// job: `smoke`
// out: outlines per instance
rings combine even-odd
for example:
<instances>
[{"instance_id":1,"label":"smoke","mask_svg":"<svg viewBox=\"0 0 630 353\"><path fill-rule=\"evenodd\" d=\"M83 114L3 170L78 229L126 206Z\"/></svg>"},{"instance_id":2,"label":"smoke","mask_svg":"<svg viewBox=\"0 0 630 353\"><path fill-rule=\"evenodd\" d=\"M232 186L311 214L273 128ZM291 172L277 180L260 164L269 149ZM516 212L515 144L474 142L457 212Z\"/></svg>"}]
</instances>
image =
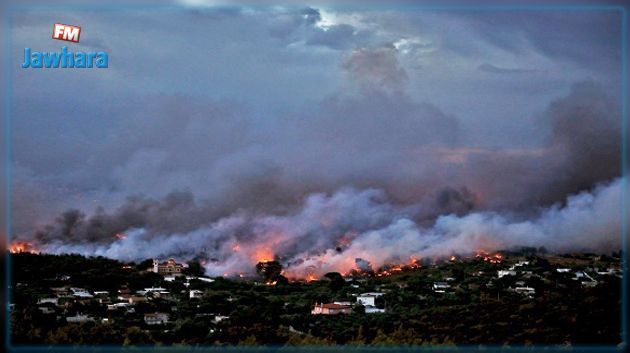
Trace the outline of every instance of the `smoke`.
<instances>
[{"instance_id":1,"label":"smoke","mask_svg":"<svg viewBox=\"0 0 630 353\"><path fill-rule=\"evenodd\" d=\"M574 84L567 96L554 100L540 115L539 126L544 141L534 147L485 147L470 143L472 137L460 128L460 119L429 102L413 99L407 92L408 75L398 60L396 47L364 47L347 53L341 66L356 89L336 94L284 115L261 119L234 103L211 102L186 96L146 98L123 103L125 119L99 144L85 143L85 148L40 149L42 141L21 136L26 146L17 152L37 151L15 159L44 169L25 171L37 182L70 178L65 184L77 184L78 194L88 189L112 204L122 205L109 212L102 207L91 213L83 208L66 211L49 225L31 232L32 212L21 212L42 203L16 194L16 224L27 224L20 229L20 238L35 239L39 247L52 253L75 252L127 260L172 256L182 259L203 258L210 274L252 272L255 262L277 258L291 275L379 267L390 262L405 262L413 258L469 252L475 248L496 249L520 245L544 246L552 250L589 249L607 250L618 248L620 175L620 116L618 101L593 81ZM26 183L15 188L25 193L37 189ZM39 173L57 178L38 178Z\"/></svg>"},{"instance_id":2,"label":"smoke","mask_svg":"<svg viewBox=\"0 0 630 353\"><path fill-rule=\"evenodd\" d=\"M408 262L412 259L470 253L480 249L488 251L523 246L543 246L552 251L590 250L595 249L605 251L618 250L620 246L621 222L620 202L622 179L597 186L592 192L584 192L567 197L564 203L541 209L536 217L524 221L517 216L492 212L471 212L461 216L450 214L439 216L430 227L424 227L413 220L420 206L400 207L391 203L381 190L342 189L332 194L311 194L296 211L283 216L241 211L188 232L178 233L163 233L152 231L150 227L129 229L123 238L113 237L109 244L50 241L46 244L45 251L55 253L68 252L104 256L128 261L154 257L174 256L182 260L200 258L204 260L207 272L214 275L252 273L258 261L276 259L284 264L287 277L303 277L309 274L321 275L330 271L348 272L353 269L376 269L387 264Z\"/></svg>"},{"instance_id":3,"label":"smoke","mask_svg":"<svg viewBox=\"0 0 630 353\"><path fill-rule=\"evenodd\" d=\"M621 179L615 179L619 174L619 112L614 101L595 83L585 82L574 85L569 95L553 102L540 116L540 127L547 134L544 146L530 149L490 149L465 147L461 142L457 119L426 103L416 102L401 92L367 82L373 88L360 90L356 95L328 98L301 119L289 120L283 129L255 130L245 118L230 120L221 115L228 107L211 109L209 120L198 114L176 120L191 123L183 128L168 118L163 125L174 126L163 139L161 129L151 130L157 137L151 141L168 140L162 151L153 146L134 156L138 161L116 170L134 185L145 188L152 182L165 186L211 181L209 191L174 191L159 199L135 195L110 213L101 208L89 216L78 210L66 211L52 223L25 238L35 239L38 247L47 252L99 255L127 261L155 257L204 260L209 275L251 273L258 261L277 259L285 265L287 275L293 277L379 267L421 258L521 246L544 246L553 251L582 250L613 250L619 248ZM215 133L228 152L212 145L200 160L193 151ZM181 169L176 176L164 174L163 169L174 165ZM395 67L384 75L397 72L395 62L384 60Z\"/></svg>"},{"instance_id":4,"label":"smoke","mask_svg":"<svg viewBox=\"0 0 630 353\"><path fill-rule=\"evenodd\" d=\"M383 47L381 48L362 48L356 49L347 55L342 66L347 72L351 80L359 85L361 89L367 91L382 90L384 89L396 92L402 92L408 80L408 76L406 72L399 63L397 57L397 50L393 47Z\"/></svg>"}]
</instances>

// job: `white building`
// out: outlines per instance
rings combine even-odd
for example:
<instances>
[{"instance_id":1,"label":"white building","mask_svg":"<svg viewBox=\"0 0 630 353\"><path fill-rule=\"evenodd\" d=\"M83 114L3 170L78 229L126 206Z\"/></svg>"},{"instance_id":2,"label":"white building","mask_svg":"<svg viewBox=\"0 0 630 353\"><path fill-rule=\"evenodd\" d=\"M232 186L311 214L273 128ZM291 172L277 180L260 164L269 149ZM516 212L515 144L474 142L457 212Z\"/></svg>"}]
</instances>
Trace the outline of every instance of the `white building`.
<instances>
[{"instance_id":1,"label":"white building","mask_svg":"<svg viewBox=\"0 0 630 353\"><path fill-rule=\"evenodd\" d=\"M166 291L166 288L158 287L152 287L148 288L144 288L145 293L154 292L159 292Z\"/></svg>"},{"instance_id":2,"label":"white building","mask_svg":"<svg viewBox=\"0 0 630 353\"><path fill-rule=\"evenodd\" d=\"M189 297L190 299L199 298L203 297L204 292L200 290L190 290L189 293Z\"/></svg>"},{"instance_id":3,"label":"white building","mask_svg":"<svg viewBox=\"0 0 630 353\"><path fill-rule=\"evenodd\" d=\"M66 321L69 322L82 322L93 321L95 320L87 315L84 315L80 313L77 314L77 315L69 317L66 317Z\"/></svg>"},{"instance_id":4,"label":"white building","mask_svg":"<svg viewBox=\"0 0 630 353\"><path fill-rule=\"evenodd\" d=\"M368 306L376 306L375 301L376 303L376 298L380 297L381 296L385 294L381 292L369 292L367 293L363 293L358 296L357 297L357 303L367 307Z\"/></svg>"},{"instance_id":5,"label":"white building","mask_svg":"<svg viewBox=\"0 0 630 353\"><path fill-rule=\"evenodd\" d=\"M213 323L218 323L229 318L229 316L215 315L214 320L213 318Z\"/></svg>"},{"instance_id":6,"label":"white building","mask_svg":"<svg viewBox=\"0 0 630 353\"><path fill-rule=\"evenodd\" d=\"M44 304L48 303L56 305L58 305L58 298L40 298L37 303L38 304Z\"/></svg>"},{"instance_id":7,"label":"white building","mask_svg":"<svg viewBox=\"0 0 630 353\"><path fill-rule=\"evenodd\" d=\"M446 282L434 282L433 287L434 292L443 293L452 286Z\"/></svg>"},{"instance_id":8,"label":"white building","mask_svg":"<svg viewBox=\"0 0 630 353\"><path fill-rule=\"evenodd\" d=\"M147 325L159 325L167 323L169 318L168 314L164 313L148 313L144 315L144 320Z\"/></svg>"},{"instance_id":9,"label":"white building","mask_svg":"<svg viewBox=\"0 0 630 353\"><path fill-rule=\"evenodd\" d=\"M535 289L531 287L521 286L514 288L514 290L515 292L532 298L535 293Z\"/></svg>"},{"instance_id":10,"label":"white building","mask_svg":"<svg viewBox=\"0 0 630 353\"><path fill-rule=\"evenodd\" d=\"M505 276L516 276L516 271L512 270L499 270L497 275L499 279Z\"/></svg>"},{"instance_id":11,"label":"white building","mask_svg":"<svg viewBox=\"0 0 630 353\"><path fill-rule=\"evenodd\" d=\"M91 294L86 290L82 288L71 288L69 289L73 292L73 296L83 298L91 298L94 296Z\"/></svg>"}]
</instances>

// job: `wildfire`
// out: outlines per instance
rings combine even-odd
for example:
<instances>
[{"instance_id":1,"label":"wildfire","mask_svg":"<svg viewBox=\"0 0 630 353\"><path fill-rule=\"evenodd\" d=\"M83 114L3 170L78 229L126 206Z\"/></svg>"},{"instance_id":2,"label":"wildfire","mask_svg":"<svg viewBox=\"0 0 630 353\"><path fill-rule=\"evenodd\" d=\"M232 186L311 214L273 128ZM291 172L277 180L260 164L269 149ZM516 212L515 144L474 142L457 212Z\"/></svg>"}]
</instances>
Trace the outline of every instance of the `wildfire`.
<instances>
[{"instance_id":1,"label":"wildfire","mask_svg":"<svg viewBox=\"0 0 630 353\"><path fill-rule=\"evenodd\" d=\"M309 282L316 281L318 279L314 274L310 274L306 277L306 281Z\"/></svg>"},{"instance_id":2,"label":"wildfire","mask_svg":"<svg viewBox=\"0 0 630 353\"><path fill-rule=\"evenodd\" d=\"M266 248L259 248L254 251L253 256L254 260L257 262L269 262L274 260L274 254L270 249Z\"/></svg>"},{"instance_id":3,"label":"wildfire","mask_svg":"<svg viewBox=\"0 0 630 353\"><path fill-rule=\"evenodd\" d=\"M38 253L38 252L31 242L15 241L17 242L12 242L9 247L10 254L11 253L30 253L34 254Z\"/></svg>"},{"instance_id":4,"label":"wildfire","mask_svg":"<svg viewBox=\"0 0 630 353\"><path fill-rule=\"evenodd\" d=\"M127 238L126 234L122 233L116 233L114 236L119 240L123 240Z\"/></svg>"},{"instance_id":5,"label":"wildfire","mask_svg":"<svg viewBox=\"0 0 630 353\"><path fill-rule=\"evenodd\" d=\"M483 260L485 262L496 264L502 263L503 259L503 255L500 253L489 254L483 250L481 250L476 253L475 258Z\"/></svg>"},{"instance_id":6,"label":"wildfire","mask_svg":"<svg viewBox=\"0 0 630 353\"><path fill-rule=\"evenodd\" d=\"M454 255L450 257L450 261L453 262L457 260L457 257Z\"/></svg>"}]
</instances>

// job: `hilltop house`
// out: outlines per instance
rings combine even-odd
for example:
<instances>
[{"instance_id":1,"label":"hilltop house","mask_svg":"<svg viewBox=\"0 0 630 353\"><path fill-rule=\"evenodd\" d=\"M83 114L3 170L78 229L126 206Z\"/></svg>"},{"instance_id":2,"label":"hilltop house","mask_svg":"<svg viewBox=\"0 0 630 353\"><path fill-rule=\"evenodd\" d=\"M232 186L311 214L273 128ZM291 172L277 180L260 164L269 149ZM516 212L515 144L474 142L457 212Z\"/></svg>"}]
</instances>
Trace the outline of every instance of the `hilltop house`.
<instances>
[{"instance_id":1,"label":"hilltop house","mask_svg":"<svg viewBox=\"0 0 630 353\"><path fill-rule=\"evenodd\" d=\"M330 315L345 314L349 314L352 312L352 308L350 305L346 305L331 303L322 303L318 304L316 303L313 307L311 313L313 315Z\"/></svg>"},{"instance_id":2,"label":"hilltop house","mask_svg":"<svg viewBox=\"0 0 630 353\"><path fill-rule=\"evenodd\" d=\"M175 259L169 258L166 262L161 262L157 259L153 259L153 264L152 271L159 274L164 275L168 275L173 276L182 274L183 269L188 265L184 264L177 263Z\"/></svg>"}]
</instances>

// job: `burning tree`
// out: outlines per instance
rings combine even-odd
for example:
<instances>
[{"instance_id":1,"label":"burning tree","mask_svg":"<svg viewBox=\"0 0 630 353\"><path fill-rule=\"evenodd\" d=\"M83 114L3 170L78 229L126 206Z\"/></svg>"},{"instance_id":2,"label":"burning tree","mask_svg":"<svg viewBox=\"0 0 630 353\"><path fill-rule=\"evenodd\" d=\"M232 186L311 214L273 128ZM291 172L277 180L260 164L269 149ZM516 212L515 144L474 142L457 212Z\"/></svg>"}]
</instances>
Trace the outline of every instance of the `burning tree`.
<instances>
[{"instance_id":1,"label":"burning tree","mask_svg":"<svg viewBox=\"0 0 630 353\"><path fill-rule=\"evenodd\" d=\"M274 260L275 261L261 261L256 265L256 269L259 276L261 276L264 281L268 283L275 281L279 278L282 272L282 266L279 262Z\"/></svg>"}]
</instances>

